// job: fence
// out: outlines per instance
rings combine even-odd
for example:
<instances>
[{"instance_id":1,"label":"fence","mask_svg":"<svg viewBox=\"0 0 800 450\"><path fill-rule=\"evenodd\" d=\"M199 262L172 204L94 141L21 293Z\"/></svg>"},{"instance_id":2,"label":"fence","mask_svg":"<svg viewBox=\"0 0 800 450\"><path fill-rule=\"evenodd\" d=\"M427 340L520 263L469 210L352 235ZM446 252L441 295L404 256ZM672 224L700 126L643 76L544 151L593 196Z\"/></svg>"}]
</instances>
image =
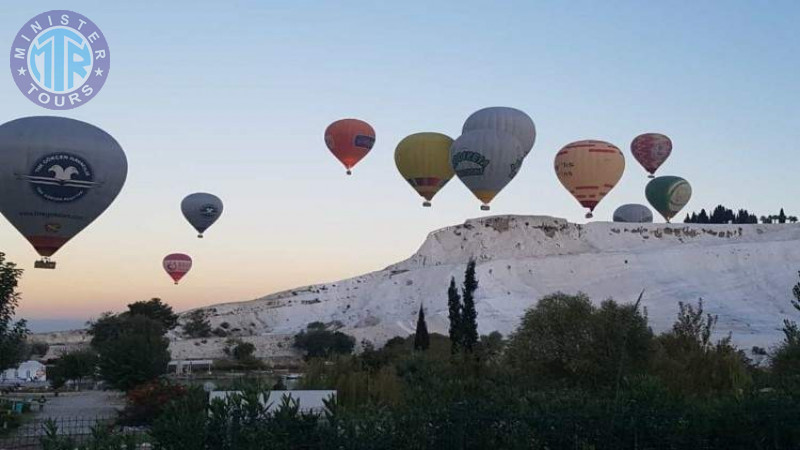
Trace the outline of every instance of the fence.
<instances>
[{"instance_id":1,"label":"fence","mask_svg":"<svg viewBox=\"0 0 800 450\"><path fill-rule=\"evenodd\" d=\"M56 435L60 438L70 439L77 445L84 443L92 436L107 430L114 430L117 434L132 435L143 438L147 435L143 430L127 428L116 426L116 419L112 417L65 417L61 418L39 419L28 421L15 430L7 430L8 435L0 438L0 450L29 450L42 449L42 440Z\"/></svg>"}]
</instances>

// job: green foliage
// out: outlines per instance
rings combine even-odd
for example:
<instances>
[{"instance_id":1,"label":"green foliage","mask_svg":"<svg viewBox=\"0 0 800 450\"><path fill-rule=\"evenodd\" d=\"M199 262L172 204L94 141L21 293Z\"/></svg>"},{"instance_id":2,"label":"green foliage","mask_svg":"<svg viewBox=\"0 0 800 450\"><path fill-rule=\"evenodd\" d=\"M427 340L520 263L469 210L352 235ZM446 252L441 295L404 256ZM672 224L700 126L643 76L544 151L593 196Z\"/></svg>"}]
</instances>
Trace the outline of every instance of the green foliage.
<instances>
[{"instance_id":1,"label":"green foliage","mask_svg":"<svg viewBox=\"0 0 800 450\"><path fill-rule=\"evenodd\" d=\"M341 332L328 330L328 327L320 322L313 322L307 325L307 329L296 335L295 336L293 346L303 352L307 358L326 357L337 354L344 355L352 353L355 346L355 339Z\"/></svg>"},{"instance_id":2,"label":"green foliage","mask_svg":"<svg viewBox=\"0 0 800 450\"><path fill-rule=\"evenodd\" d=\"M59 389L68 381L72 380L77 381L79 385L83 378L91 377L95 375L97 364L97 355L95 351L91 349L84 349L69 352L62 354L48 370L48 378L51 384L54 389Z\"/></svg>"},{"instance_id":3,"label":"green foliage","mask_svg":"<svg viewBox=\"0 0 800 450\"><path fill-rule=\"evenodd\" d=\"M204 338L212 336L212 328L207 318L208 314L204 309L198 309L191 312L187 315L187 320L183 327L183 331L185 335L191 338Z\"/></svg>"},{"instance_id":4,"label":"green foliage","mask_svg":"<svg viewBox=\"0 0 800 450\"><path fill-rule=\"evenodd\" d=\"M25 320L13 321L14 313L21 295L17 292L18 283L22 275L23 271L17 268L15 264L5 260L5 254L0 251L0 371L16 366L21 361L27 356L26 338L29 332Z\"/></svg>"},{"instance_id":5,"label":"green foliage","mask_svg":"<svg viewBox=\"0 0 800 450\"><path fill-rule=\"evenodd\" d=\"M465 278L462 290L462 296L463 300L461 322L462 329L461 333L462 345L463 349L468 353L472 353L478 342L477 319L477 313L475 307L475 302L474 295L478 287L478 283L475 272L476 264L474 259L468 262L465 274Z\"/></svg>"},{"instance_id":6,"label":"green foliage","mask_svg":"<svg viewBox=\"0 0 800 450\"><path fill-rule=\"evenodd\" d=\"M167 304L162 302L160 298L153 298L147 301L139 301L128 305L128 313L132 315L143 315L160 323L165 330L170 330L176 327L178 322L178 317L173 311L172 307Z\"/></svg>"},{"instance_id":7,"label":"green foliage","mask_svg":"<svg viewBox=\"0 0 800 450\"><path fill-rule=\"evenodd\" d=\"M425 320L424 310L421 304L420 306L415 333L414 345L414 349L418 351L424 351L428 349L430 345L430 338L427 327L427 324Z\"/></svg>"},{"instance_id":8,"label":"green foliage","mask_svg":"<svg viewBox=\"0 0 800 450\"><path fill-rule=\"evenodd\" d=\"M452 276L448 290L449 331L449 336L451 344L451 353L455 354L459 351L462 340L462 309L461 298L458 291L454 277Z\"/></svg>"},{"instance_id":9,"label":"green foliage","mask_svg":"<svg viewBox=\"0 0 800 450\"><path fill-rule=\"evenodd\" d=\"M130 390L126 394L126 404L125 408L120 415L121 422L130 426L138 426L150 424L160 416L166 406L173 401L187 395L187 389L181 385L170 382L166 380L153 380L153 381L139 385Z\"/></svg>"},{"instance_id":10,"label":"green foliage","mask_svg":"<svg viewBox=\"0 0 800 450\"><path fill-rule=\"evenodd\" d=\"M88 440L81 439L81 443L76 442L74 438L68 435L65 435L60 432L56 423L53 419L47 419L42 427L43 431L40 443L42 450L106 450L135 449L145 442L142 436L138 436L134 434L126 434L114 429L114 427L107 424L99 422L91 428Z\"/></svg>"},{"instance_id":11,"label":"green foliage","mask_svg":"<svg viewBox=\"0 0 800 450\"><path fill-rule=\"evenodd\" d=\"M128 390L138 385L152 380L164 374L170 359L169 342L161 323L142 315L127 315L123 316L106 316L94 324L101 323L102 335L93 328L89 330L93 335L92 347L98 352L98 364L100 377L109 383L112 387L123 390ZM112 334L114 339L107 339Z\"/></svg>"},{"instance_id":12,"label":"green foliage","mask_svg":"<svg viewBox=\"0 0 800 450\"><path fill-rule=\"evenodd\" d=\"M751 368L748 360L744 353L733 345L730 336L712 343L713 331L718 318L709 314L704 315L703 304L701 299L696 307L680 302L678 318L670 331L660 335L656 338L651 372L673 391L685 395L699 395L740 394L752 384Z\"/></svg>"},{"instance_id":13,"label":"green foliage","mask_svg":"<svg viewBox=\"0 0 800 450\"><path fill-rule=\"evenodd\" d=\"M620 380L643 373L646 368L653 334L647 325L647 320L636 305L620 305L612 300L607 300L597 309L585 294L571 295L557 293L542 298L537 305L526 312L519 327L510 338L506 352L506 361L509 367L522 377L522 381L542 386L568 386L607 389L615 387Z\"/></svg>"}]
</instances>

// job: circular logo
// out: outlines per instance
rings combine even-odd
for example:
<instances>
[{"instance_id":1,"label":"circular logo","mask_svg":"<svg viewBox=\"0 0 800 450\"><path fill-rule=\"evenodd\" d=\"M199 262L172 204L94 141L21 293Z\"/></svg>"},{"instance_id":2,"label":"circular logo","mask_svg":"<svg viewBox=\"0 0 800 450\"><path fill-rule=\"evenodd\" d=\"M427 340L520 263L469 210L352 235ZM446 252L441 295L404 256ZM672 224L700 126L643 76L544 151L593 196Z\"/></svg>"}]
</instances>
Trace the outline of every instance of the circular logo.
<instances>
[{"instance_id":1,"label":"circular logo","mask_svg":"<svg viewBox=\"0 0 800 450\"><path fill-rule=\"evenodd\" d=\"M71 11L61 10L53 10L36 16L23 26L17 34L11 48L10 65L12 75L20 91L34 103L52 110L65 110L75 108L91 100L101 89L108 75L110 67L110 52L105 37L97 26L85 16Z\"/></svg>"},{"instance_id":2,"label":"circular logo","mask_svg":"<svg viewBox=\"0 0 800 450\"><path fill-rule=\"evenodd\" d=\"M212 204L206 204L200 207L200 214L205 217L209 217L208 218L216 216L218 211L217 210L216 206Z\"/></svg>"},{"instance_id":3,"label":"circular logo","mask_svg":"<svg viewBox=\"0 0 800 450\"><path fill-rule=\"evenodd\" d=\"M30 174L26 179L30 183L37 194L46 200L59 203L71 202L83 197L87 191L94 186L94 174L86 161L75 155L67 153L55 153L42 157L32 168Z\"/></svg>"}]
</instances>

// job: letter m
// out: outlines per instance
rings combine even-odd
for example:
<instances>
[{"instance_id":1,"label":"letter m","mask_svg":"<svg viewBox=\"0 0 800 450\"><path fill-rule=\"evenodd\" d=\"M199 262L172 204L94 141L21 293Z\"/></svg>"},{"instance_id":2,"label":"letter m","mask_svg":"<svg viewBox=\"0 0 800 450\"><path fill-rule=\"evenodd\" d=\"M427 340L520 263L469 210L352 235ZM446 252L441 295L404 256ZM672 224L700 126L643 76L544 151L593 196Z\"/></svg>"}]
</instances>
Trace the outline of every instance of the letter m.
<instances>
[{"instance_id":1,"label":"letter m","mask_svg":"<svg viewBox=\"0 0 800 450\"><path fill-rule=\"evenodd\" d=\"M26 49L22 48L15 48L14 51L15 51L14 58L19 59L25 59L25 55Z\"/></svg>"}]
</instances>

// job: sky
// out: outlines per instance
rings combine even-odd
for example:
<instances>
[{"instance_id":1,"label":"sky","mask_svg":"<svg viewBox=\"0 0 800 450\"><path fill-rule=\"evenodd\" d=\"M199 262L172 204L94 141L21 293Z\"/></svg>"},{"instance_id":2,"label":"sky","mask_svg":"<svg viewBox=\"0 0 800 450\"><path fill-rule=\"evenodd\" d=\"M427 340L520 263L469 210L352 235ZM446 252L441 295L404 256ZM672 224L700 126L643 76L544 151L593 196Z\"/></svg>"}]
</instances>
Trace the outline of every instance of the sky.
<instances>
[{"instance_id":1,"label":"sky","mask_svg":"<svg viewBox=\"0 0 800 450\"><path fill-rule=\"evenodd\" d=\"M345 278L380 269L412 255L432 230L490 214L551 215L583 224L585 212L558 182L551 165L557 151L572 140L599 139L617 144L627 156L624 178L597 208L595 220L607 220L620 203L645 203L646 174L628 152L631 140L643 131L669 134L675 149L658 173L683 176L694 186L688 211L723 204L757 213L800 213L796 176L800 130L798 75L800 71L800 3L793 1L486 1L328 2L304 1L43 1L2 3L0 38L9 48L19 28L38 13L65 8L87 16L102 29L111 49L111 68L104 88L90 103L73 110L53 113L32 103L19 92L8 72L0 77L0 123L31 115L59 115L93 123L113 135L125 151L130 165L126 184L111 208L55 255L57 270L33 270L36 253L7 221L0 219L0 250L24 269L18 313L40 330L78 325L104 311L122 311L128 303L159 296L179 311L214 303L254 299L284 289ZM406 135L429 130L457 137L468 114L486 106L512 106L527 112L537 124L537 141L517 177L495 198L488 213L457 179L436 195L433 208L421 208L421 200L395 170L394 146ZM376 145L349 177L324 145L323 132L331 121L352 116L371 122L377 133ZM196 191L214 192L225 202L224 214L201 241L179 212L182 197ZM160 260L172 251L191 254L195 266L177 287L163 271Z\"/></svg>"}]
</instances>

